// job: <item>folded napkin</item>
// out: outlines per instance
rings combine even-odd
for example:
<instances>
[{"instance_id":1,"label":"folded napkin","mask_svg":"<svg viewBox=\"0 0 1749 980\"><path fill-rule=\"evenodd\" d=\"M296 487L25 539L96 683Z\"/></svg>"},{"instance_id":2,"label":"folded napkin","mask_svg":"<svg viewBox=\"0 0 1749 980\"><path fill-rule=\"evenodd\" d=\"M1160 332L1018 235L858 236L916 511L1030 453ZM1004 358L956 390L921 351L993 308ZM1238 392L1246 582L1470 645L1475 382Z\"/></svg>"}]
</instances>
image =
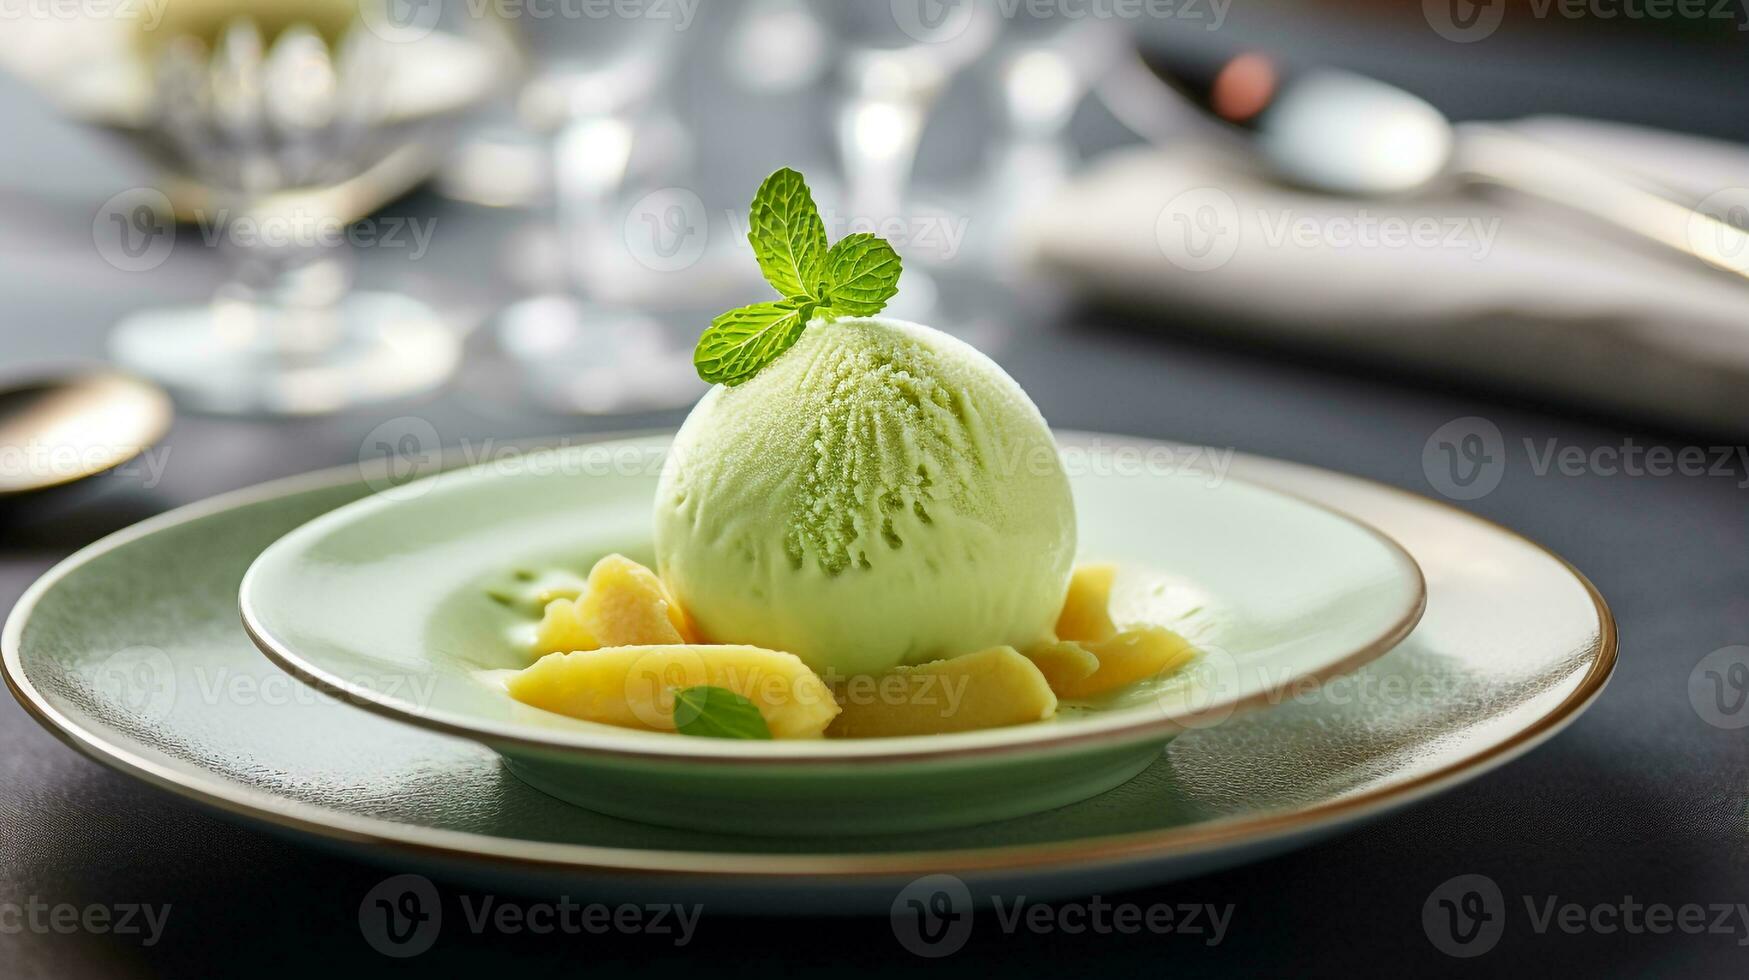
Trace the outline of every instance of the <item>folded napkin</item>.
<instances>
[{"instance_id":1,"label":"folded napkin","mask_svg":"<svg viewBox=\"0 0 1749 980\"><path fill-rule=\"evenodd\" d=\"M1656 420L1731 434L1749 433L1749 279L1739 279L1577 214L1506 191L1450 188L1429 196L1389 200L1338 199L1272 183L1242 147L1198 137L1165 147L1121 150L1094 165L1026 221L1022 251L1034 265L1094 295L1165 311L1183 311L1210 329L1324 345L1632 412ZM1749 150L1705 139L1552 116L1502 126L1667 188L1685 202L1722 194L1749 203Z\"/></svg>"}]
</instances>

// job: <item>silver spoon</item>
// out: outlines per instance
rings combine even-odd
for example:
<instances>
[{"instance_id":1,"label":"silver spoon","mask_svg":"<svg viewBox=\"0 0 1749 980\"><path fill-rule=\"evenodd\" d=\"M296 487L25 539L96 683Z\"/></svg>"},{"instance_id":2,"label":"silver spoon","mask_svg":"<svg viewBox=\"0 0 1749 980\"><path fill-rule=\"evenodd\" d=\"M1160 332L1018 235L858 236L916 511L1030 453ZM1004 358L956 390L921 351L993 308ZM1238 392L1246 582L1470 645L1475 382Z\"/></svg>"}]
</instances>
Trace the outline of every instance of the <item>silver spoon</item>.
<instances>
[{"instance_id":1,"label":"silver spoon","mask_svg":"<svg viewBox=\"0 0 1749 980\"><path fill-rule=\"evenodd\" d=\"M1315 190L1356 197L1399 197L1452 181L1496 185L1551 201L1738 276L1749 277L1749 233L1724 220L1681 203L1587 159L1493 125L1475 123L1453 124L1431 104L1389 84L1346 72L1318 69L1287 76L1268 57L1250 52L1200 69L1172 51L1145 50L1141 55L1150 70L1214 116L1252 132L1259 153L1281 179Z\"/></svg>"},{"instance_id":2,"label":"silver spoon","mask_svg":"<svg viewBox=\"0 0 1749 980\"><path fill-rule=\"evenodd\" d=\"M106 370L92 370L73 374L37 377L0 386L0 496L12 496L68 484L117 468L134 459L159 440L169 427L173 414L170 398L159 388L130 376Z\"/></svg>"}]
</instances>

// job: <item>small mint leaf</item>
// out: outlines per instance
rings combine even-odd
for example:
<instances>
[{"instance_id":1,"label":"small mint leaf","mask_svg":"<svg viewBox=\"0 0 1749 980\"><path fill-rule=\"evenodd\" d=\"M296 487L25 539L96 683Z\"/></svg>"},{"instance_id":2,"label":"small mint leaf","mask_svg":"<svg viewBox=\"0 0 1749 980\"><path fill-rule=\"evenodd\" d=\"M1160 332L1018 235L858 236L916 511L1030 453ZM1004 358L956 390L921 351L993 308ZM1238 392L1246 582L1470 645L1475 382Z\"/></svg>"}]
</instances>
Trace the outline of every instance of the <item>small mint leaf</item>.
<instances>
[{"instance_id":1,"label":"small mint leaf","mask_svg":"<svg viewBox=\"0 0 1749 980\"><path fill-rule=\"evenodd\" d=\"M868 233L857 233L845 237L832 246L826 258L827 278L830 284L824 302L836 316L870 316L880 312L897 291L902 265L900 258L886 241Z\"/></svg>"},{"instance_id":2,"label":"small mint leaf","mask_svg":"<svg viewBox=\"0 0 1749 980\"><path fill-rule=\"evenodd\" d=\"M694 352L694 362L701 378L707 382L735 386L747 380L794 344L814 313L814 302L806 297L795 297L783 301L754 304L719 315L701 337Z\"/></svg>"},{"instance_id":3,"label":"small mint leaf","mask_svg":"<svg viewBox=\"0 0 1749 980\"><path fill-rule=\"evenodd\" d=\"M681 690L675 694L673 717L676 728L681 734L704 737L763 740L773 739L770 730L760 711L750 700L731 690L712 686L698 686Z\"/></svg>"},{"instance_id":4,"label":"small mint leaf","mask_svg":"<svg viewBox=\"0 0 1749 980\"><path fill-rule=\"evenodd\" d=\"M749 240L764 277L782 296L809 296L818 301L827 255L827 242L824 224L802 175L785 167L771 174L758 189L750 210Z\"/></svg>"}]
</instances>

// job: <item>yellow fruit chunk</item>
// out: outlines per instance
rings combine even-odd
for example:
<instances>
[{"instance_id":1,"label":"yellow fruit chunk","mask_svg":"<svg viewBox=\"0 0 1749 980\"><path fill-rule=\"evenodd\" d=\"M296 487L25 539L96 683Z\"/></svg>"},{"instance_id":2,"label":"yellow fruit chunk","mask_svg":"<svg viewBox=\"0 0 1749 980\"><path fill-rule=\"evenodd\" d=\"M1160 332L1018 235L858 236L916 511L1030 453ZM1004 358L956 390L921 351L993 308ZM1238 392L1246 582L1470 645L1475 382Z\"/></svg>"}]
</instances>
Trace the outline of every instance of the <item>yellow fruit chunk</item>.
<instances>
[{"instance_id":1,"label":"yellow fruit chunk","mask_svg":"<svg viewBox=\"0 0 1749 980\"><path fill-rule=\"evenodd\" d=\"M1060 639L1082 643L1103 641L1112 638L1118 631L1109 614L1110 595L1117 572L1115 564L1080 564L1074 569L1063 608L1056 625L1056 634Z\"/></svg>"},{"instance_id":2,"label":"yellow fruit chunk","mask_svg":"<svg viewBox=\"0 0 1749 980\"><path fill-rule=\"evenodd\" d=\"M686 644L689 638L684 615L659 578L649 568L614 553L599 560L591 570L585 591L576 600L555 599L547 604L533 651L538 655L618 646Z\"/></svg>"},{"instance_id":3,"label":"yellow fruit chunk","mask_svg":"<svg viewBox=\"0 0 1749 980\"><path fill-rule=\"evenodd\" d=\"M1060 691L1068 684L1083 680L1096 672L1100 665L1099 658L1079 643L1067 641L1049 641L1030 647L1023 654L1037 666L1053 690Z\"/></svg>"},{"instance_id":4,"label":"yellow fruit chunk","mask_svg":"<svg viewBox=\"0 0 1749 980\"><path fill-rule=\"evenodd\" d=\"M818 738L839 711L830 688L794 655L749 646L660 645L609 647L595 650L550 654L509 678L507 687L512 697L526 704L579 719L621 727L655 731L674 731L673 708L676 691L706 685L728 689L748 699L758 708L775 739Z\"/></svg>"},{"instance_id":5,"label":"yellow fruit chunk","mask_svg":"<svg viewBox=\"0 0 1749 980\"><path fill-rule=\"evenodd\" d=\"M1150 626L1124 631L1102 642L1082 644L1099 660L1098 669L1088 677L1053 685L1058 696L1066 700L1086 698L1110 692L1141 680L1174 672L1196 656L1196 649L1181 636L1163 627Z\"/></svg>"},{"instance_id":6,"label":"yellow fruit chunk","mask_svg":"<svg viewBox=\"0 0 1749 980\"><path fill-rule=\"evenodd\" d=\"M533 651L538 656L552 653L597 649L601 644L583 625L579 618L576 604L573 600L560 598L546 604L542 621L538 626Z\"/></svg>"},{"instance_id":7,"label":"yellow fruit chunk","mask_svg":"<svg viewBox=\"0 0 1749 980\"><path fill-rule=\"evenodd\" d=\"M901 668L888 675L851 677L839 687L842 712L828 730L829 737L857 738L935 734L993 728L1043 720L1055 714L1057 699L1039 668L1011 647L1001 646L954 658Z\"/></svg>"}]
</instances>

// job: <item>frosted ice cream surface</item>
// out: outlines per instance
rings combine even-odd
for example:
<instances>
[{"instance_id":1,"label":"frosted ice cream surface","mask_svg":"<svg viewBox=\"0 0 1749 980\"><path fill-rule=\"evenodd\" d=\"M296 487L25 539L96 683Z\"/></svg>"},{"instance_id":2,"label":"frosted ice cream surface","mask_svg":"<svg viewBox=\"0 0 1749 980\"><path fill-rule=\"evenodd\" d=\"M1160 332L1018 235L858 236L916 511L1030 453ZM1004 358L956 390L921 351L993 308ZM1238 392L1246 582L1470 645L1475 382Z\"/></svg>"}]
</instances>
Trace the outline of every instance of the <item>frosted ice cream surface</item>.
<instances>
[{"instance_id":1,"label":"frosted ice cream surface","mask_svg":"<svg viewBox=\"0 0 1749 980\"><path fill-rule=\"evenodd\" d=\"M1077 541L1070 488L1045 421L1023 390L991 360L964 343L928 327L884 318L842 318L809 326L791 347L741 385L715 387L695 408L677 435L656 495L654 531L660 573L700 633L717 643L739 643L792 652L826 676L875 673L1006 644L1023 649L1049 636L1066 592Z\"/></svg>"}]
</instances>

